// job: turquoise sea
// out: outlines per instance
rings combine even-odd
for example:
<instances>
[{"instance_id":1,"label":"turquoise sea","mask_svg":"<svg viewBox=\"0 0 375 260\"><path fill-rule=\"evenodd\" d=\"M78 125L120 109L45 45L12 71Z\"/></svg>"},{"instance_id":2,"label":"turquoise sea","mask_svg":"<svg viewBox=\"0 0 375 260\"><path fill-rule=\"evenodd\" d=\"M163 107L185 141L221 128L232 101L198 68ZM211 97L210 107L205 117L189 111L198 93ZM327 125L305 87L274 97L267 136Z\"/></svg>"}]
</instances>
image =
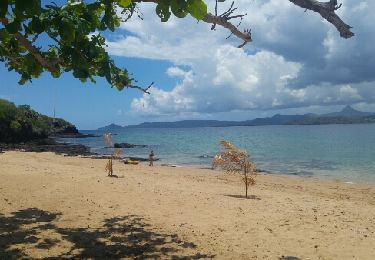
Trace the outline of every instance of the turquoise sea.
<instances>
[{"instance_id":1,"label":"turquoise sea","mask_svg":"<svg viewBox=\"0 0 375 260\"><path fill-rule=\"evenodd\" d=\"M146 157L152 148L159 159L159 164L171 164L183 166L210 167L213 156L219 151L219 140L224 139L229 140L238 147L245 148L259 169L269 173L276 173L315 177L326 177L343 181L375 183L375 124L361 124L359 125L328 125L306 126L266 126L232 127L185 128L145 129L127 129L113 133L114 142L125 142L133 144L145 144L148 148L134 148L124 149L125 156ZM63 139L67 142L84 144L88 146L95 152L106 154L108 150L104 148L103 137L94 137L82 139ZM104 132L92 131L83 131L81 132L102 135Z\"/></svg>"}]
</instances>

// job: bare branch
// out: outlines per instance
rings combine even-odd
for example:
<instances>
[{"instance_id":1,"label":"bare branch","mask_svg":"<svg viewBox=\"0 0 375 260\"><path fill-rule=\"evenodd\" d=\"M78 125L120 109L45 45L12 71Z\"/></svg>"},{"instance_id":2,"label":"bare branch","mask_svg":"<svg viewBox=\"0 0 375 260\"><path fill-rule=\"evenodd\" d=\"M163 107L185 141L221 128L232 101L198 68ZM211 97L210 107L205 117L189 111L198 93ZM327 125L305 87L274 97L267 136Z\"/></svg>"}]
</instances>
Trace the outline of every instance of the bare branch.
<instances>
[{"instance_id":1,"label":"bare branch","mask_svg":"<svg viewBox=\"0 0 375 260\"><path fill-rule=\"evenodd\" d=\"M21 34L20 33L16 33L14 36L34 57L41 65L42 66L51 72L57 71L56 70L56 69L53 65L53 64L47 61L38 50L38 49L33 46L30 41Z\"/></svg>"},{"instance_id":2,"label":"bare branch","mask_svg":"<svg viewBox=\"0 0 375 260\"><path fill-rule=\"evenodd\" d=\"M243 17L245 15L236 15L231 17L231 14L238 9L237 8L233 8L234 2L232 2L231 6L227 11L222 14L218 16L217 14L215 15L209 13L201 20L207 23L213 24L211 28L213 31L215 28L216 24L217 24L224 27L225 28L230 30L232 34L233 34L244 41L244 43L240 45L241 47L248 43L252 41L250 30L247 30L243 32L240 31L236 26L229 22L230 19ZM134 0L131 2L141 3L139 2L154 3L158 3L158 0ZM217 5L215 8L215 13L217 13Z\"/></svg>"},{"instance_id":3,"label":"bare branch","mask_svg":"<svg viewBox=\"0 0 375 260\"><path fill-rule=\"evenodd\" d=\"M153 81L150 85L145 88L144 87L136 86L130 85L132 86L127 86L127 88L131 88L140 90L145 93L148 94L150 94L149 90L154 84L154 83Z\"/></svg>"},{"instance_id":4,"label":"bare branch","mask_svg":"<svg viewBox=\"0 0 375 260\"><path fill-rule=\"evenodd\" d=\"M56 70L56 68L52 65L55 63L52 63L46 60L35 46L33 46L31 42L23 35L20 33L18 32L14 34L14 36L29 52L29 53L33 55L35 59L39 62L39 64L51 72L57 71ZM4 25L8 24L8 20L5 18L0 18L0 22L4 24Z\"/></svg>"},{"instance_id":5,"label":"bare branch","mask_svg":"<svg viewBox=\"0 0 375 260\"><path fill-rule=\"evenodd\" d=\"M343 4L337 5L337 0L331 0L328 2L321 2L314 0L288 0L299 7L319 13L323 18L335 26L339 32L341 37L345 38L349 38L355 35L350 30L352 27L344 23L341 19L335 12L338 8L339 9Z\"/></svg>"},{"instance_id":6,"label":"bare branch","mask_svg":"<svg viewBox=\"0 0 375 260\"><path fill-rule=\"evenodd\" d=\"M314 0L288 0L298 6L306 10L311 10L318 13L326 20L335 26L339 32L341 37L345 38L349 38L355 35L350 30L352 27L343 22L339 16L334 12L342 6L342 4L337 5L337 0L331 0L327 2L322 2ZM209 23L213 24L211 30L215 29L216 23L230 30L232 34L233 34L243 40L245 42L238 47L244 46L247 43L252 41L251 37L250 30L243 32L239 31L238 28L229 22L229 19L242 17L239 15L230 16L238 8L233 8L233 1L230 8L226 12L221 15L217 16L216 5L215 8L215 15L209 13L204 17L203 21ZM133 2L149 2L158 3L158 0L133 0Z\"/></svg>"},{"instance_id":7,"label":"bare branch","mask_svg":"<svg viewBox=\"0 0 375 260\"><path fill-rule=\"evenodd\" d=\"M231 31L231 33L244 41L245 42L241 45L241 47L248 43L248 42L252 42L252 39L250 30L246 30L242 33L236 26L229 22L227 18L219 16L215 16L210 13L208 13L203 19L204 22L221 25L222 26L227 29Z\"/></svg>"}]
</instances>

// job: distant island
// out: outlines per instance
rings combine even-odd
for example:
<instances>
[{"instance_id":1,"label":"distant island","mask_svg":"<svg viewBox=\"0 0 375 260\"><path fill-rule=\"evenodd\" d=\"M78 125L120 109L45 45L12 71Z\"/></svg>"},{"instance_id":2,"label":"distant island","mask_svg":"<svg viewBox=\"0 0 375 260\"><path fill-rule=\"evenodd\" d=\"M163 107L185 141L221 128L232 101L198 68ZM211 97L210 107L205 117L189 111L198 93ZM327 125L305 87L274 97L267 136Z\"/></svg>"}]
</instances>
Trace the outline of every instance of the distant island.
<instances>
[{"instance_id":1,"label":"distant island","mask_svg":"<svg viewBox=\"0 0 375 260\"><path fill-rule=\"evenodd\" d=\"M99 131L111 131L115 132L123 129L134 128L185 128L208 127L218 127L241 126L250 126L273 125L312 125L335 124L356 124L375 123L375 113L359 111L348 105L338 112L323 114L315 114L311 113L300 115L285 115L277 114L271 117L261 118L256 118L252 120L240 121L230 121L208 120L185 120L173 122L146 122L136 125L123 126L112 124L96 129Z\"/></svg>"}]
</instances>

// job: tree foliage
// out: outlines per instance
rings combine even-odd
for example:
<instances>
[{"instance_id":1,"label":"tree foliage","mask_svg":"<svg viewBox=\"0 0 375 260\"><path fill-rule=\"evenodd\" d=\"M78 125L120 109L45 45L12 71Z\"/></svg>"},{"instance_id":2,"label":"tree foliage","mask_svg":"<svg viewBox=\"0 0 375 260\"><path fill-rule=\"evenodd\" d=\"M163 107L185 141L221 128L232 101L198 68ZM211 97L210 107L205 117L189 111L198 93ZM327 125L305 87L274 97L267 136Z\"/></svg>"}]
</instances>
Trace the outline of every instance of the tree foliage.
<instances>
[{"instance_id":1,"label":"tree foliage","mask_svg":"<svg viewBox=\"0 0 375 260\"><path fill-rule=\"evenodd\" d=\"M95 82L95 76L104 77L110 85L120 90L126 87L145 89L135 86L134 81L129 75L128 70L117 67L105 49L105 39L102 34L107 30L113 31L120 26L120 22L130 18L135 12L136 3L128 0L67 1L65 5L59 6L53 2L42 7L41 0L0 0L0 60L5 63L9 71L17 71L21 76L19 83L23 84L27 81L40 76L44 71L48 71L52 76L57 78L64 72L71 72L73 76L84 82L88 80ZM183 17L189 14L198 19L202 19L207 12L207 8L203 0L189 0L185 1L169 0L162 0L156 5L156 12L162 21L167 21L172 13L178 17Z\"/></svg>"},{"instance_id":2,"label":"tree foliage","mask_svg":"<svg viewBox=\"0 0 375 260\"><path fill-rule=\"evenodd\" d=\"M236 148L233 144L223 139L220 143L222 150L219 154L214 157L212 164L214 168L220 167L224 169L228 173L236 174L240 174L243 182L245 186L245 197L248 198L248 189L250 185L255 185L256 181L255 182L256 172L256 168L255 164L251 161L249 156L245 150L240 149Z\"/></svg>"},{"instance_id":3,"label":"tree foliage","mask_svg":"<svg viewBox=\"0 0 375 260\"><path fill-rule=\"evenodd\" d=\"M231 19L241 18L245 15L235 15L236 8L232 5L225 13L217 14L217 7L214 14L209 13L205 0L68 0L62 5L58 5L53 1L43 6L41 0L0 0L0 61L4 62L9 71L15 71L20 74L20 84L40 76L43 72L47 71L54 77L58 78L63 72L68 72L83 82L88 80L95 82L95 77L104 77L111 86L121 90L125 88L136 88L147 93L152 84L146 88L135 85L136 81L131 77L126 69L117 67L106 51L106 41L103 35L106 31L114 31L122 23L138 12L137 4L141 2L150 2L155 4L155 12L160 18L161 22L166 22L173 15L180 18L190 15L196 19L212 24L212 30L217 25L225 27L234 35L244 41L241 47L252 40L250 30L240 31L237 27L230 23ZM337 6L337 0L331 0L325 3L313 0L288 0L298 6L320 13L322 17L336 26L342 37L347 38L353 36L348 25L342 22L335 12L341 5ZM222 2L226 0L216 0L216 7L218 2Z\"/></svg>"}]
</instances>

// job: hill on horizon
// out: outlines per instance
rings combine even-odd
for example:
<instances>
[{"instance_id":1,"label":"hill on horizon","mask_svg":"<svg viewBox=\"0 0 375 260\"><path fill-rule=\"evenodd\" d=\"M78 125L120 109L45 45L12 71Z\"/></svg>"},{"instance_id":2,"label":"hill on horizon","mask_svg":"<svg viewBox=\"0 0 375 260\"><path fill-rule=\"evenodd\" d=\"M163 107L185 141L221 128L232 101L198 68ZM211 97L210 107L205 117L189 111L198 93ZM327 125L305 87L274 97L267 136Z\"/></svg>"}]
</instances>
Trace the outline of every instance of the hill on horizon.
<instances>
[{"instance_id":1,"label":"hill on horizon","mask_svg":"<svg viewBox=\"0 0 375 260\"><path fill-rule=\"evenodd\" d=\"M17 143L46 138L49 136L75 135L76 136L80 134L75 126L66 120L59 118L52 118L37 112L28 105L22 105L16 106L14 103L4 99L0 99L0 143Z\"/></svg>"},{"instance_id":2,"label":"hill on horizon","mask_svg":"<svg viewBox=\"0 0 375 260\"><path fill-rule=\"evenodd\" d=\"M319 116L330 117L335 117L339 116L350 117L361 117L375 115L375 113L369 112L364 112L357 110L353 108L350 105L346 105L341 111L337 112L330 113L321 115Z\"/></svg>"},{"instance_id":3,"label":"hill on horizon","mask_svg":"<svg viewBox=\"0 0 375 260\"><path fill-rule=\"evenodd\" d=\"M341 110L342 111L324 114L316 114L310 113L299 115L285 115L277 114L271 117L257 118L251 120L239 121L202 120L185 120L170 122L145 122L137 125L121 126L116 124L112 124L96 129L99 131L117 131L129 128L184 128L207 127L218 127L241 126L279 125L305 125L328 124L344 124L367 123L375 123L375 113L371 112L363 112L355 109L348 105Z\"/></svg>"}]
</instances>

